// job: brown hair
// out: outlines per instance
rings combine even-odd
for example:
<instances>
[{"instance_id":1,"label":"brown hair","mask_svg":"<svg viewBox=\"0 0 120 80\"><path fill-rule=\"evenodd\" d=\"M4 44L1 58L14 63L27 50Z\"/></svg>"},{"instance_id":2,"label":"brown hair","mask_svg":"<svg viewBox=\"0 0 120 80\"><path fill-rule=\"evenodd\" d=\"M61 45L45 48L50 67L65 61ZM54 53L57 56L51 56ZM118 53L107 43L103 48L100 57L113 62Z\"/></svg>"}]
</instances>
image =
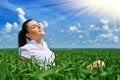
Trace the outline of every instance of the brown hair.
<instances>
[{"instance_id":1,"label":"brown hair","mask_svg":"<svg viewBox=\"0 0 120 80\"><path fill-rule=\"evenodd\" d=\"M24 46L27 42L26 32L27 33L28 33L27 26L27 24L28 22L33 20L34 19L29 19L22 24L22 28L18 35L18 47ZM29 38L28 37L28 39L29 39Z\"/></svg>"}]
</instances>

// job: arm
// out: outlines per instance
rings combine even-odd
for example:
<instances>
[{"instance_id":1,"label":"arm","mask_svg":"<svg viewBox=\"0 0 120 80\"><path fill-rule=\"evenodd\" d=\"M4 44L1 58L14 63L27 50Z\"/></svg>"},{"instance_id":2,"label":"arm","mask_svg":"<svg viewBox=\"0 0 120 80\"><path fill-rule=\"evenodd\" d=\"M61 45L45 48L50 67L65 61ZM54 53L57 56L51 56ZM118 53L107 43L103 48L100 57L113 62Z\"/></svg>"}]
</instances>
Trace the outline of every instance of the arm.
<instances>
[{"instance_id":1,"label":"arm","mask_svg":"<svg viewBox=\"0 0 120 80\"><path fill-rule=\"evenodd\" d=\"M26 60L30 59L31 55L30 57L30 53L28 49L23 47L21 47L20 46L19 51L18 59L22 60Z\"/></svg>"},{"instance_id":2,"label":"arm","mask_svg":"<svg viewBox=\"0 0 120 80\"><path fill-rule=\"evenodd\" d=\"M18 59L21 60L29 60L29 59L23 56L19 55L18 54Z\"/></svg>"}]
</instances>

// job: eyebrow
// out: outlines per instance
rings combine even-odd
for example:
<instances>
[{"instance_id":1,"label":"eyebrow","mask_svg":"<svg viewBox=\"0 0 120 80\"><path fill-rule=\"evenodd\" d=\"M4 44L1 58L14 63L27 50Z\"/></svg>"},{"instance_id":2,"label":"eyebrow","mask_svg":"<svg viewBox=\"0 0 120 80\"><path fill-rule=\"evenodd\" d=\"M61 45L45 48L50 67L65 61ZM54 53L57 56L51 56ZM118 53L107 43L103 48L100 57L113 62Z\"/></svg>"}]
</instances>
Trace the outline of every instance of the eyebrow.
<instances>
[{"instance_id":1,"label":"eyebrow","mask_svg":"<svg viewBox=\"0 0 120 80\"><path fill-rule=\"evenodd\" d=\"M35 23L30 27L38 25L38 23Z\"/></svg>"},{"instance_id":2,"label":"eyebrow","mask_svg":"<svg viewBox=\"0 0 120 80\"><path fill-rule=\"evenodd\" d=\"M34 26L36 26L36 24L31 25Z\"/></svg>"},{"instance_id":3,"label":"eyebrow","mask_svg":"<svg viewBox=\"0 0 120 80\"><path fill-rule=\"evenodd\" d=\"M40 24L38 23L34 23L30 28L30 29L34 27L32 26L36 26Z\"/></svg>"}]
</instances>

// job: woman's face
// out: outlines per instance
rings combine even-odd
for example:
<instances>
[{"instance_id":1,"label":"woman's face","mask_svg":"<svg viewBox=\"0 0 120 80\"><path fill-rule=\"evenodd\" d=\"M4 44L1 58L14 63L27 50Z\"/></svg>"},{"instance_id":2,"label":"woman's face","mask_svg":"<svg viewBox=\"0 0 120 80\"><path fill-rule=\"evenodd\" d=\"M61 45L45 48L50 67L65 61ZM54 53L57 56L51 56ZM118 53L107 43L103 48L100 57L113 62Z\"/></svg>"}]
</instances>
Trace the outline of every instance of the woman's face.
<instances>
[{"instance_id":1,"label":"woman's face","mask_svg":"<svg viewBox=\"0 0 120 80\"><path fill-rule=\"evenodd\" d=\"M31 20L33 21L29 21L27 24L27 28L28 32L26 35L26 36L31 39L40 38L44 33L45 35L45 33L41 25L39 24L37 24L39 23L34 20Z\"/></svg>"}]
</instances>

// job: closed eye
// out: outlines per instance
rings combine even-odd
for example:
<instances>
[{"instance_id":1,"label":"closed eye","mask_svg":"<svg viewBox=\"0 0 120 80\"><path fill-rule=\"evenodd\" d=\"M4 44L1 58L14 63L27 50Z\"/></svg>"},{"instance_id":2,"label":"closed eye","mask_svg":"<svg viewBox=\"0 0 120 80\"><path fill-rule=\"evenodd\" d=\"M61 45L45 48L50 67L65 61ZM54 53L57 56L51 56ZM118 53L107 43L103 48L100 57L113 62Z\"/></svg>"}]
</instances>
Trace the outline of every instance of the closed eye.
<instances>
[{"instance_id":1,"label":"closed eye","mask_svg":"<svg viewBox=\"0 0 120 80\"><path fill-rule=\"evenodd\" d=\"M32 29L34 29L38 26L33 26Z\"/></svg>"},{"instance_id":2,"label":"closed eye","mask_svg":"<svg viewBox=\"0 0 120 80\"><path fill-rule=\"evenodd\" d=\"M37 27L39 26L35 24L32 26L32 30L33 29Z\"/></svg>"}]
</instances>

